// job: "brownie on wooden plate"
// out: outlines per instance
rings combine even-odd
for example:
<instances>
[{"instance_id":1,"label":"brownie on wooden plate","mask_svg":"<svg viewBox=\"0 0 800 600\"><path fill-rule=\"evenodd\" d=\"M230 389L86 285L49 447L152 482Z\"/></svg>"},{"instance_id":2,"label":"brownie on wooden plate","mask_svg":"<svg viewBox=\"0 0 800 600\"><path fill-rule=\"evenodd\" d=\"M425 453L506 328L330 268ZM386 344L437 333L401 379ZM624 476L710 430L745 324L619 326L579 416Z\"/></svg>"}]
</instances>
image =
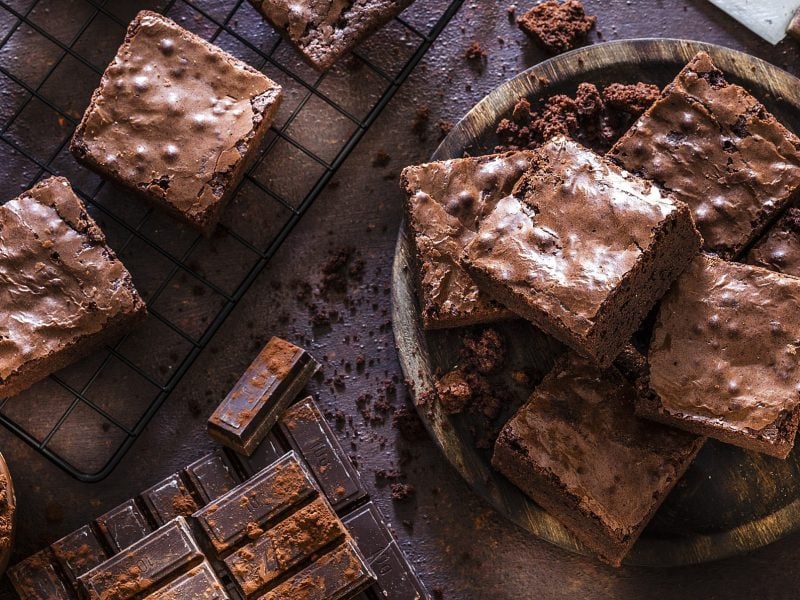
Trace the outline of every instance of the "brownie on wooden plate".
<instances>
[{"instance_id":1,"label":"brownie on wooden plate","mask_svg":"<svg viewBox=\"0 0 800 600\"><path fill-rule=\"evenodd\" d=\"M747 263L790 275L800 276L800 207L792 206L780 218L748 252L746 258Z\"/></svg>"},{"instance_id":2,"label":"brownie on wooden plate","mask_svg":"<svg viewBox=\"0 0 800 600\"><path fill-rule=\"evenodd\" d=\"M0 207L0 309L4 317L0 320L0 399L14 395L51 373L80 358L102 344L117 337L145 315L145 305L133 285L129 273L107 245L103 234L64 178L49 178Z\"/></svg>"},{"instance_id":3,"label":"brownie on wooden plate","mask_svg":"<svg viewBox=\"0 0 800 600\"><path fill-rule=\"evenodd\" d=\"M296 46L308 62L318 70L328 70L339 58L348 53L363 39L387 23L411 4L414 0L250 0L251 4L277 29Z\"/></svg>"},{"instance_id":4,"label":"brownie on wooden plate","mask_svg":"<svg viewBox=\"0 0 800 600\"><path fill-rule=\"evenodd\" d=\"M480 220L493 209L499 199L509 194L516 183L530 165L530 154L525 152L512 152L505 154L456 159L408 167L402 171L401 184L407 195L405 210L407 225L415 246L418 272L418 289L422 310L423 326L427 329L448 328L495 321L514 317L512 313L480 290L458 263L465 246L475 235Z\"/></svg>"},{"instance_id":5,"label":"brownie on wooden plate","mask_svg":"<svg viewBox=\"0 0 800 600\"><path fill-rule=\"evenodd\" d=\"M637 405L637 413L648 418L752 450L785 458L793 446L800 416L800 366L797 359L800 342L800 279L753 266L730 262L700 254L664 297L659 310L648 353L649 381Z\"/></svg>"},{"instance_id":6,"label":"brownie on wooden plate","mask_svg":"<svg viewBox=\"0 0 800 600\"><path fill-rule=\"evenodd\" d=\"M115 58L106 70L86 112L73 137L70 148L75 157L101 174L135 191L158 206L206 234L210 233L276 113L281 97L281 88L264 75L161 15L143 10L133 20Z\"/></svg>"},{"instance_id":7,"label":"brownie on wooden plate","mask_svg":"<svg viewBox=\"0 0 800 600\"><path fill-rule=\"evenodd\" d=\"M693 225L688 206L660 192L655 186L622 170L573 141L557 137L532 153L532 167L515 186L514 193L498 201L493 211L481 221L478 233L466 247L461 263L479 286L502 304L583 355L594 359L601 367L610 365L649 311L698 252L702 240Z\"/></svg>"},{"instance_id":8,"label":"brownie on wooden plate","mask_svg":"<svg viewBox=\"0 0 800 600\"><path fill-rule=\"evenodd\" d=\"M705 241L705 248L727 259L737 257L790 202L800 187L800 139L778 122L757 99L739 86L728 83L706 53L701 52L691 60L671 84L666 87L661 97L614 146L609 154L629 170L657 182L691 207L695 221Z\"/></svg>"},{"instance_id":9,"label":"brownie on wooden plate","mask_svg":"<svg viewBox=\"0 0 800 600\"><path fill-rule=\"evenodd\" d=\"M525 493L573 532L578 539L607 563L618 566L669 492L687 468L704 442L703 438L639 418L633 413L637 388L614 367L602 369L572 352L562 357L533 393L528 401L504 427L495 445L492 464Z\"/></svg>"}]
</instances>

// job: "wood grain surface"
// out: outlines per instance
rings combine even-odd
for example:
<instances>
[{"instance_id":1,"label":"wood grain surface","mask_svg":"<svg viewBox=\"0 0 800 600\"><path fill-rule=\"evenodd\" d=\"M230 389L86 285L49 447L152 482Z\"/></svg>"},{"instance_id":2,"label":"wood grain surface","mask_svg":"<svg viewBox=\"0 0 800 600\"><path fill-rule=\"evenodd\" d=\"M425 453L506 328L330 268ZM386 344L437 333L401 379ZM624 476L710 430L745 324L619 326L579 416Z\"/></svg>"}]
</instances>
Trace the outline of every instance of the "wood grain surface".
<instances>
[{"instance_id":1,"label":"wood grain surface","mask_svg":"<svg viewBox=\"0 0 800 600\"><path fill-rule=\"evenodd\" d=\"M664 503L628 557L625 564L665 566L704 562L753 550L800 529L800 456L796 448L786 462L712 441L708 442L690 469ZM599 84L644 81L664 86L698 50L706 50L730 80L747 88L790 129L800 133L800 80L771 64L735 50L693 41L660 39L611 42L588 47L545 61L504 83L479 102L456 126L432 156L432 161L491 152L497 122L508 115L520 96L533 100L559 93L573 93L581 81ZM490 467L489 451L476 449L470 417L446 415L436 403L417 410L445 456L474 490L510 520L539 537L569 550L585 553L579 542L562 526ZM392 293L394 331L402 368L415 398L431 388L435 373L452 367L457 359L460 330L423 332L416 295L412 250L405 229L401 227L394 260ZM563 347L524 322L500 323L498 327L510 344L509 371L522 369L541 378ZM509 416L531 389L514 389L515 402L505 410Z\"/></svg>"}]
</instances>

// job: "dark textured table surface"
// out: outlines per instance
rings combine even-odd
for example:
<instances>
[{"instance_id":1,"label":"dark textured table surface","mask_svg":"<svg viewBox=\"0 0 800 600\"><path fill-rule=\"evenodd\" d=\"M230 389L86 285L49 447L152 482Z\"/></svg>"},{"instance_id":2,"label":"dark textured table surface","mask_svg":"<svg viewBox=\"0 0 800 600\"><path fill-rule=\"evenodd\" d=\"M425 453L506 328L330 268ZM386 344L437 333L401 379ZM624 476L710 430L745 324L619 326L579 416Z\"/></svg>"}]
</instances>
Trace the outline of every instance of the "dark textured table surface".
<instances>
[{"instance_id":1,"label":"dark textured table surface","mask_svg":"<svg viewBox=\"0 0 800 600\"><path fill-rule=\"evenodd\" d=\"M0 445L14 476L19 503L19 527L14 562L96 516L205 453L213 444L205 433L205 419L269 336L278 334L307 347L324 362L326 379L341 375L334 384L315 380L310 388L330 414L337 410L352 418L338 432L356 459L360 472L427 586L449 599L584 598L795 598L800 587L800 533L749 554L710 564L675 569L608 568L591 559L570 554L531 537L503 519L470 492L429 439L411 442L400 437L388 417L384 423L366 421L356 401L362 395L385 396L397 408L408 402L402 384L386 395L386 382L400 376L389 319L390 268L402 212L397 178L402 166L427 159L438 143L438 120L456 120L480 98L510 76L545 58L525 40L507 16L508 1L469 0L340 172L261 277L115 472L100 484L81 484L63 474L5 430L0 431ZM786 41L773 48L702 0L586 0L587 8L599 17L592 41L640 37L683 37L721 44L752 53L796 74L800 73L800 45ZM327 307L338 310L340 320L324 327L311 327L308 302L298 297L301 281L317 287L330 254L352 243L365 266L362 279L350 280L346 294L331 294ZM400 468L418 492L409 500L393 503L389 488L375 481L375 469ZM478 40L488 54L484 67L478 69L463 58L466 48ZM431 109L427 134L422 141L410 126L420 106ZM369 363L364 370L345 368L362 352ZM373 166L373 158L382 151L390 156L386 166ZM0 597L13 597L5 581ZM521 11L533 3L528 0L516 4Z\"/></svg>"}]
</instances>

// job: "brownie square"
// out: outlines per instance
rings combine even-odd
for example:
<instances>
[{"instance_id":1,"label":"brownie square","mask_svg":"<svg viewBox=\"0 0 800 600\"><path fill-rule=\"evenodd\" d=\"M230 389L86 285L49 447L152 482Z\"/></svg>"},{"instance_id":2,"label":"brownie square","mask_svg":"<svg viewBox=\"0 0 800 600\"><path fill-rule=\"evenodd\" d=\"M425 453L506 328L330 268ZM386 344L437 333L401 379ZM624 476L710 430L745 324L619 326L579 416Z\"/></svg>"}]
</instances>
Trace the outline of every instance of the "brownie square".
<instances>
[{"instance_id":1,"label":"brownie square","mask_svg":"<svg viewBox=\"0 0 800 600\"><path fill-rule=\"evenodd\" d=\"M704 248L726 259L736 258L791 201L800 186L800 140L776 120L757 99L740 86L728 83L706 53L702 52L693 58L665 90L660 98L613 147L609 154L627 169L659 184L690 206L696 223L705 241Z\"/></svg>"},{"instance_id":2,"label":"brownie square","mask_svg":"<svg viewBox=\"0 0 800 600\"><path fill-rule=\"evenodd\" d=\"M560 359L524 405L504 427L495 445L492 464L525 493L573 532L577 538L603 561L615 566L619 565L669 492L684 473L704 442L703 438L636 417L634 409L637 388L614 367L602 369L573 353L568 353Z\"/></svg>"},{"instance_id":3,"label":"brownie square","mask_svg":"<svg viewBox=\"0 0 800 600\"><path fill-rule=\"evenodd\" d=\"M259 72L162 16L148 11L141 11L129 26L123 44L106 70L69 147L77 159L101 174L133 190L154 204L208 235L217 223L221 212L255 153L278 108L281 96L281 87Z\"/></svg>"},{"instance_id":4,"label":"brownie square","mask_svg":"<svg viewBox=\"0 0 800 600\"><path fill-rule=\"evenodd\" d=\"M102 232L87 213L85 207L64 178L49 178L0 207L0 305L4 317L0 322L0 399L10 397L120 335L145 316L145 305L134 287L128 272L109 247Z\"/></svg>"},{"instance_id":5,"label":"brownie square","mask_svg":"<svg viewBox=\"0 0 800 600\"><path fill-rule=\"evenodd\" d=\"M561 2L554 0L548 0L536 5L519 18L517 22L521 30L529 36L551 54L559 54L573 49L583 40L596 23L596 17L586 14L582 2L578 0L568 0Z\"/></svg>"},{"instance_id":6,"label":"brownie square","mask_svg":"<svg viewBox=\"0 0 800 600\"><path fill-rule=\"evenodd\" d=\"M592 358L601 366L609 366L650 310L698 251L702 240L695 229L687 206L570 140L557 137L532 153L532 167L514 187L513 194L499 200L491 213L481 221L478 233L466 247L461 263L479 286L502 304L583 355Z\"/></svg>"},{"instance_id":7,"label":"brownie square","mask_svg":"<svg viewBox=\"0 0 800 600\"><path fill-rule=\"evenodd\" d=\"M386 24L411 4L413 0L249 0L258 12L266 19L287 39L296 46L306 60L315 68L321 71L329 69L338 59L347 54L359 43L373 32Z\"/></svg>"},{"instance_id":8,"label":"brownie square","mask_svg":"<svg viewBox=\"0 0 800 600\"><path fill-rule=\"evenodd\" d=\"M749 251L744 262L786 274L800 277L800 207L795 206L788 209L780 218L756 243Z\"/></svg>"},{"instance_id":9,"label":"brownie square","mask_svg":"<svg viewBox=\"0 0 800 600\"><path fill-rule=\"evenodd\" d=\"M700 254L662 300L647 355L650 368L646 391L637 404L637 413L648 418L751 450L785 458L793 446L800 415L800 368L797 361L797 348L800 343L800 322L796 319L800 308L800 279L753 266L730 262Z\"/></svg>"},{"instance_id":10,"label":"brownie square","mask_svg":"<svg viewBox=\"0 0 800 600\"><path fill-rule=\"evenodd\" d=\"M418 290L422 311L423 326L427 329L437 329L492 322L513 317L512 313L479 289L472 279L460 266L459 258L466 245L475 235L480 220L493 209L498 200L507 195L530 165L530 152L512 152L505 154L448 160L408 167L401 173L401 184L407 196L405 207L407 225L415 247L418 278Z\"/></svg>"}]
</instances>

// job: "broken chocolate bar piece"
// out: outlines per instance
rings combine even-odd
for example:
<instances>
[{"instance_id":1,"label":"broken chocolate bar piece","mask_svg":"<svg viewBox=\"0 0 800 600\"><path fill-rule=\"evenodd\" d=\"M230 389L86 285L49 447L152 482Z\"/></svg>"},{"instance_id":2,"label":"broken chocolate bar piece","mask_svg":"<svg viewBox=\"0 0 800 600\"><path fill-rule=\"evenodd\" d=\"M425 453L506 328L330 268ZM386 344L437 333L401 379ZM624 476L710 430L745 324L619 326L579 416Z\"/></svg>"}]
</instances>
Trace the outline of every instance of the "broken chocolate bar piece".
<instances>
[{"instance_id":1,"label":"broken chocolate bar piece","mask_svg":"<svg viewBox=\"0 0 800 600\"><path fill-rule=\"evenodd\" d=\"M289 405L319 368L319 364L305 350L277 337L273 337L250 365L231 391L208 420L208 431L211 436L239 453L249 456Z\"/></svg>"},{"instance_id":2,"label":"broken chocolate bar piece","mask_svg":"<svg viewBox=\"0 0 800 600\"><path fill-rule=\"evenodd\" d=\"M202 562L204 558L183 516L177 518L134 544L125 552L119 554L83 575L79 579L84 592L90 599L103 599L126 600L159 589L161 583L172 580L176 574L181 573Z\"/></svg>"},{"instance_id":3,"label":"broken chocolate bar piece","mask_svg":"<svg viewBox=\"0 0 800 600\"><path fill-rule=\"evenodd\" d=\"M229 600L230 596L227 593L208 562L205 561L198 566L179 576L163 588L145 597L145 600Z\"/></svg>"},{"instance_id":4,"label":"broken chocolate bar piece","mask_svg":"<svg viewBox=\"0 0 800 600\"><path fill-rule=\"evenodd\" d=\"M178 516L188 517L199 508L196 501L192 497L186 486L177 472L142 493L141 497L150 514L159 526L164 524Z\"/></svg>"},{"instance_id":5,"label":"broken chocolate bar piece","mask_svg":"<svg viewBox=\"0 0 800 600\"><path fill-rule=\"evenodd\" d=\"M203 502L205 504L223 495L232 489L240 482L240 478L223 451L220 449L205 456L185 468L185 472L192 486Z\"/></svg>"},{"instance_id":6,"label":"broken chocolate bar piece","mask_svg":"<svg viewBox=\"0 0 800 600\"><path fill-rule=\"evenodd\" d=\"M100 531L108 545L116 552L120 552L149 534L152 530L148 523L146 518L132 498L98 518L96 522Z\"/></svg>"},{"instance_id":7,"label":"broken chocolate bar piece","mask_svg":"<svg viewBox=\"0 0 800 600\"><path fill-rule=\"evenodd\" d=\"M269 433L257 448L253 452L249 457L240 455L237 457L238 461L242 466L244 472L249 476L253 475L274 462L284 455L288 449L281 442L274 433Z\"/></svg>"},{"instance_id":8,"label":"broken chocolate bar piece","mask_svg":"<svg viewBox=\"0 0 800 600\"><path fill-rule=\"evenodd\" d=\"M337 511L366 495L356 472L337 440L324 416L310 396L294 406L283 414L280 423L281 429L288 439L291 446L306 459L315 477L333 506Z\"/></svg>"},{"instance_id":9,"label":"broken chocolate bar piece","mask_svg":"<svg viewBox=\"0 0 800 600\"><path fill-rule=\"evenodd\" d=\"M90 525L87 524L57 541L52 544L51 548L56 559L64 573L73 585L77 586L77 578L107 559L107 555L100 542L95 535Z\"/></svg>"},{"instance_id":10,"label":"broken chocolate bar piece","mask_svg":"<svg viewBox=\"0 0 800 600\"><path fill-rule=\"evenodd\" d=\"M72 600L75 596L58 574L54 557L50 548L46 548L10 568L8 572L9 578L17 593L22 600Z\"/></svg>"}]
</instances>

